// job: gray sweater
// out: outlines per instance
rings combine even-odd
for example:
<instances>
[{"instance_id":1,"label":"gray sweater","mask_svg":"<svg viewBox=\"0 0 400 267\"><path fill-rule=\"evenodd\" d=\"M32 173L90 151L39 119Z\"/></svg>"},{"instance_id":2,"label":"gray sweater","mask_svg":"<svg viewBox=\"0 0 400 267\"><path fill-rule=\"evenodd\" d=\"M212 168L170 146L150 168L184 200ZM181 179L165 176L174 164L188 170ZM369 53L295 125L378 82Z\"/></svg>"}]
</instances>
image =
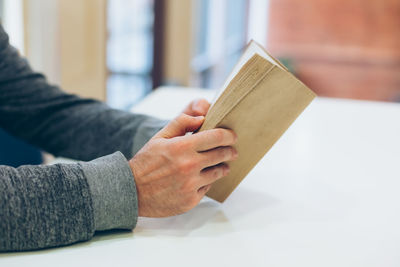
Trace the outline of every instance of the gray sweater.
<instances>
[{"instance_id":1,"label":"gray sweater","mask_svg":"<svg viewBox=\"0 0 400 267\"><path fill-rule=\"evenodd\" d=\"M166 123L144 115L137 115L113 109L98 101L78 97L61 91L58 87L48 84L44 76L31 70L25 59L21 58L15 49L9 45L8 36L0 25L0 127L11 134L55 155L83 161L75 164L59 164L48 166L24 166L17 168L0 165L0 251L30 250L65 245L90 239L96 231L116 228L125 229L134 229L138 214L136 190L133 175L127 161L131 157Z\"/></svg>"}]
</instances>

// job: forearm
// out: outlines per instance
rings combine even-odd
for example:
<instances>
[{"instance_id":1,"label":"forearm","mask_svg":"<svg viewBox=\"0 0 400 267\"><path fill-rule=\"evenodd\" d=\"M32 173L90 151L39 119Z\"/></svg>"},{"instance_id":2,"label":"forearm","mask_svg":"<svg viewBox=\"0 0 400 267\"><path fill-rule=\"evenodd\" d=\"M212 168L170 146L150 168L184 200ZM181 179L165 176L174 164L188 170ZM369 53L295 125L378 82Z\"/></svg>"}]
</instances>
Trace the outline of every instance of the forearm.
<instances>
[{"instance_id":1,"label":"forearm","mask_svg":"<svg viewBox=\"0 0 400 267\"><path fill-rule=\"evenodd\" d=\"M32 71L26 60L19 56L15 49L9 45L7 36L0 25L0 126L10 133L32 144L57 156L62 156L82 160L89 160L118 151L120 151L129 159L156 132L165 124L153 118L142 115L137 115L113 109L101 102L89 99L84 99L64 92L57 87L49 84L43 75Z\"/></svg>"},{"instance_id":2,"label":"forearm","mask_svg":"<svg viewBox=\"0 0 400 267\"><path fill-rule=\"evenodd\" d=\"M5 166L0 166L0 251L28 250L65 245L90 239L96 230L103 230L115 228L131 229L135 226L137 218L137 202L135 185L132 173L126 160L120 153L116 153L90 162L83 162L75 164L61 164L46 166L23 166L17 169Z\"/></svg>"},{"instance_id":3,"label":"forearm","mask_svg":"<svg viewBox=\"0 0 400 267\"><path fill-rule=\"evenodd\" d=\"M134 153L146 143L165 123L153 118L144 115L134 114L113 109L98 101L80 98L74 95L67 94L52 86L48 85L40 75L31 74L17 82L9 82L0 86L0 126L12 134L42 149L55 155L82 160L89 160L118 151L120 151L128 158L132 157Z\"/></svg>"}]
</instances>

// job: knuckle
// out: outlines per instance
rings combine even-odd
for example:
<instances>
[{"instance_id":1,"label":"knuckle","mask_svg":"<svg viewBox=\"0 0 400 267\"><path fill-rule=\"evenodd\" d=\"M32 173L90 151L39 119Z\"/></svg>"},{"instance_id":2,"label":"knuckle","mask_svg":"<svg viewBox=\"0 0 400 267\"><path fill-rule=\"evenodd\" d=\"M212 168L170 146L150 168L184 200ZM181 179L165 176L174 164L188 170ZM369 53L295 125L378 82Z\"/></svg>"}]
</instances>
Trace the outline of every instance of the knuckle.
<instances>
[{"instance_id":1,"label":"knuckle","mask_svg":"<svg viewBox=\"0 0 400 267\"><path fill-rule=\"evenodd\" d=\"M178 164L180 172L183 174L187 174L186 175L191 173L195 170L197 166L197 162L195 160L191 159L185 159L181 160L179 164Z\"/></svg>"},{"instance_id":2,"label":"knuckle","mask_svg":"<svg viewBox=\"0 0 400 267\"><path fill-rule=\"evenodd\" d=\"M177 141L172 143L170 148L173 153L175 154L179 154L191 148L191 146L190 142L187 141L182 139L180 139Z\"/></svg>"},{"instance_id":3,"label":"knuckle","mask_svg":"<svg viewBox=\"0 0 400 267\"><path fill-rule=\"evenodd\" d=\"M234 131L230 130L229 131L231 136L232 144L236 143L238 137L237 136L237 135Z\"/></svg>"},{"instance_id":4,"label":"knuckle","mask_svg":"<svg viewBox=\"0 0 400 267\"><path fill-rule=\"evenodd\" d=\"M229 171L229 166L226 164L222 164L217 167L216 166L216 171L214 176L213 178L215 179L219 179L227 175L228 175Z\"/></svg>"},{"instance_id":5,"label":"knuckle","mask_svg":"<svg viewBox=\"0 0 400 267\"><path fill-rule=\"evenodd\" d=\"M183 160L177 164L178 169L180 173L185 174L187 170L187 165L186 161L183 161Z\"/></svg>"},{"instance_id":6,"label":"knuckle","mask_svg":"<svg viewBox=\"0 0 400 267\"><path fill-rule=\"evenodd\" d=\"M229 147L229 152L226 154L228 154L227 157L229 159L236 159L236 158L238 155L237 150L235 148L231 147Z\"/></svg>"},{"instance_id":7,"label":"knuckle","mask_svg":"<svg viewBox=\"0 0 400 267\"><path fill-rule=\"evenodd\" d=\"M180 141L180 151L184 151L193 150L193 145L190 139L182 139L184 140Z\"/></svg>"},{"instance_id":8,"label":"knuckle","mask_svg":"<svg viewBox=\"0 0 400 267\"><path fill-rule=\"evenodd\" d=\"M212 173L212 177L213 179L217 179L223 176L223 167L216 167L213 171Z\"/></svg>"},{"instance_id":9,"label":"knuckle","mask_svg":"<svg viewBox=\"0 0 400 267\"><path fill-rule=\"evenodd\" d=\"M232 130L228 129L218 128L220 129L215 129L214 133L214 137L218 143L224 144L226 145L230 145L234 144L237 140L237 136Z\"/></svg>"},{"instance_id":10,"label":"knuckle","mask_svg":"<svg viewBox=\"0 0 400 267\"><path fill-rule=\"evenodd\" d=\"M181 113L181 115L180 113L176 119L178 122L182 122L186 121L189 116L190 115L184 114L186 113Z\"/></svg>"},{"instance_id":11,"label":"knuckle","mask_svg":"<svg viewBox=\"0 0 400 267\"><path fill-rule=\"evenodd\" d=\"M225 137L225 141L227 145L232 145L236 142L237 138L236 134L231 130L229 129L224 129Z\"/></svg>"},{"instance_id":12,"label":"knuckle","mask_svg":"<svg viewBox=\"0 0 400 267\"><path fill-rule=\"evenodd\" d=\"M233 156L233 149L232 147L228 147L224 149L224 159L227 160L231 159Z\"/></svg>"},{"instance_id":13,"label":"knuckle","mask_svg":"<svg viewBox=\"0 0 400 267\"><path fill-rule=\"evenodd\" d=\"M234 153L234 151L232 147L226 147L218 149L217 157L221 162L229 160L233 157Z\"/></svg>"},{"instance_id":14,"label":"knuckle","mask_svg":"<svg viewBox=\"0 0 400 267\"><path fill-rule=\"evenodd\" d=\"M170 122L174 127L175 128L181 128L185 125L187 124L188 118L189 116L184 113L182 113L175 118L175 119Z\"/></svg>"},{"instance_id":15,"label":"knuckle","mask_svg":"<svg viewBox=\"0 0 400 267\"><path fill-rule=\"evenodd\" d=\"M192 117L184 113L181 113L178 117L177 121L182 125L187 125L190 121Z\"/></svg>"},{"instance_id":16,"label":"knuckle","mask_svg":"<svg viewBox=\"0 0 400 267\"><path fill-rule=\"evenodd\" d=\"M224 140L224 135L225 137L224 130L222 129L216 129L216 131L214 133L214 137L218 143L222 143Z\"/></svg>"}]
</instances>

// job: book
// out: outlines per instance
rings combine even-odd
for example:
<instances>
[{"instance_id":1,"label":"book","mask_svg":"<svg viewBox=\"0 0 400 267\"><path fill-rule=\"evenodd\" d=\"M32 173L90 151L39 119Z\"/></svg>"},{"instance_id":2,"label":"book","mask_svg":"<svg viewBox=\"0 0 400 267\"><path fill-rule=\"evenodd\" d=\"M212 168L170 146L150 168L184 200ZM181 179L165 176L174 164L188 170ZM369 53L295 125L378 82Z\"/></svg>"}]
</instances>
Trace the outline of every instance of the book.
<instances>
[{"instance_id":1,"label":"book","mask_svg":"<svg viewBox=\"0 0 400 267\"><path fill-rule=\"evenodd\" d=\"M248 45L223 86L217 94L210 107L200 131L216 128L225 128L232 129L238 136L237 142L234 146L239 154L238 160L226 163L230 166L230 173L225 177L216 181L208 192L207 196L222 203L234 190L252 169L270 149L315 97L315 93L311 90L285 68L285 66L271 56L264 48L252 40Z\"/></svg>"}]
</instances>

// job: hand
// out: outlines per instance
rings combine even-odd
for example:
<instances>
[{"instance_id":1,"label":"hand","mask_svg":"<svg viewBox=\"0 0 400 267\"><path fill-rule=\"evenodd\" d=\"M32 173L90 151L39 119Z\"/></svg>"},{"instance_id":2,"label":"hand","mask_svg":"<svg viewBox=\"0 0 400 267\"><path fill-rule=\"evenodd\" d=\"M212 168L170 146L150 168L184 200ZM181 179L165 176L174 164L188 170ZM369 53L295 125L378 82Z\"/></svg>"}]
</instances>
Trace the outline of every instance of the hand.
<instances>
[{"instance_id":1,"label":"hand","mask_svg":"<svg viewBox=\"0 0 400 267\"><path fill-rule=\"evenodd\" d=\"M163 217L175 215L185 212L195 207L210 188L212 183L228 174L230 168L224 162L233 160L237 158L237 152L232 146L236 141L237 137L233 131L225 129L214 129L190 135L185 134L196 130L203 124L204 116L193 117L185 114L181 114L153 137L129 162L134 175L138 196L139 216L152 217Z\"/></svg>"},{"instance_id":2,"label":"hand","mask_svg":"<svg viewBox=\"0 0 400 267\"><path fill-rule=\"evenodd\" d=\"M207 113L209 109L210 105L208 101L204 99L199 99L192 101L185 109L183 112L184 113L191 116L205 116Z\"/></svg>"}]
</instances>

